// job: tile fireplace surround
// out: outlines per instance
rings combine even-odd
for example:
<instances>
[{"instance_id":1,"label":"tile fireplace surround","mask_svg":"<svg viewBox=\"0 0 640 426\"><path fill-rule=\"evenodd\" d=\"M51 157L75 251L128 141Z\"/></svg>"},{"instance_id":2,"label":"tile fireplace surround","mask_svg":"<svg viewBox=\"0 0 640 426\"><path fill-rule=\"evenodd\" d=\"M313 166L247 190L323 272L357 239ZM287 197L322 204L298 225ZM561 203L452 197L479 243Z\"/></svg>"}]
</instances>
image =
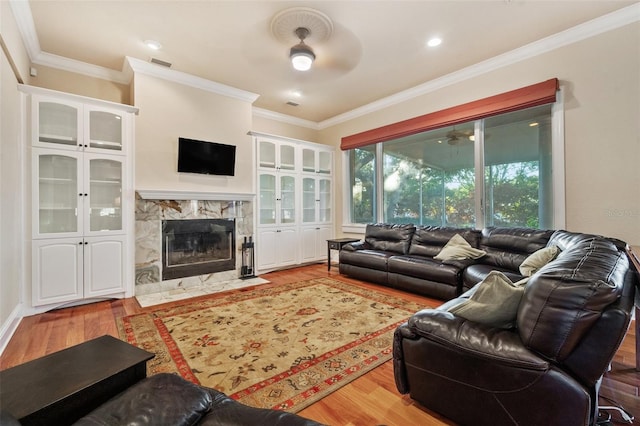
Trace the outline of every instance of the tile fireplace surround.
<instances>
[{"instance_id":1,"label":"tile fireplace surround","mask_svg":"<svg viewBox=\"0 0 640 426\"><path fill-rule=\"evenodd\" d=\"M227 281L237 279L240 275L242 260L241 247L245 237L253 236L253 204L245 195L236 197L231 194L227 194L224 200L204 200L152 199L146 194L144 198L136 192L135 231L135 295L142 295L200 286L215 286ZM162 220L179 219L183 220L198 219L235 219L236 229L236 268L232 270L162 281Z\"/></svg>"}]
</instances>

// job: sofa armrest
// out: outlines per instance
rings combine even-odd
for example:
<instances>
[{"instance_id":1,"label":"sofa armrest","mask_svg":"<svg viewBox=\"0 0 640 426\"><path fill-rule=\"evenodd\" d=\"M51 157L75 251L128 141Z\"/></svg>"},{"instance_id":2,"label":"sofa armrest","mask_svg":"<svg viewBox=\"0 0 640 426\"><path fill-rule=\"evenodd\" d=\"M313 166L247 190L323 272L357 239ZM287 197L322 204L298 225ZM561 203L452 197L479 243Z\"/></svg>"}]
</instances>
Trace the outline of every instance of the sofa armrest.
<instances>
[{"instance_id":1,"label":"sofa armrest","mask_svg":"<svg viewBox=\"0 0 640 426\"><path fill-rule=\"evenodd\" d=\"M369 250L373 248L372 247L371 245L365 241L356 241L358 242L349 243L342 246L342 250L351 251L365 250Z\"/></svg>"},{"instance_id":2,"label":"sofa armrest","mask_svg":"<svg viewBox=\"0 0 640 426\"><path fill-rule=\"evenodd\" d=\"M463 298L456 298L435 309L424 309L413 315L407 322L407 326L415 338L426 338L446 346L451 346L474 357L490 359L507 365L511 365L526 369L547 370L550 364L524 346L517 332L510 330L496 328L466 320L447 311L446 308L462 302Z\"/></svg>"},{"instance_id":3,"label":"sofa armrest","mask_svg":"<svg viewBox=\"0 0 640 426\"><path fill-rule=\"evenodd\" d=\"M161 373L142 380L102 405L78 421L74 426L108 426L117 424L190 426L196 424L212 407L212 397L206 389L183 379L177 375L166 373Z\"/></svg>"}]
</instances>

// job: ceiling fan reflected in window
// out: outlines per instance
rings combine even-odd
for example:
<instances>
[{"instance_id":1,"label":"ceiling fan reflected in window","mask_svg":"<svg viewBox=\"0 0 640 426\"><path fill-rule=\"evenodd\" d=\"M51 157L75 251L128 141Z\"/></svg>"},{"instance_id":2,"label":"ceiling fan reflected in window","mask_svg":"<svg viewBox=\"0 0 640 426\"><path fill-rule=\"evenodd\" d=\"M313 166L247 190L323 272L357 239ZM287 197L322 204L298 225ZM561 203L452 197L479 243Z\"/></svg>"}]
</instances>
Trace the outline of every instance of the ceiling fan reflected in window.
<instances>
[{"instance_id":1,"label":"ceiling fan reflected in window","mask_svg":"<svg viewBox=\"0 0 640 426\"><path fill-rule=\"evenodd\" d=\"M456 145L462 142L473 142L474 130L461 131L463 130L457 130L454 128L446 134L447 143L450 145Z\"/></svg>"}]
</instances>

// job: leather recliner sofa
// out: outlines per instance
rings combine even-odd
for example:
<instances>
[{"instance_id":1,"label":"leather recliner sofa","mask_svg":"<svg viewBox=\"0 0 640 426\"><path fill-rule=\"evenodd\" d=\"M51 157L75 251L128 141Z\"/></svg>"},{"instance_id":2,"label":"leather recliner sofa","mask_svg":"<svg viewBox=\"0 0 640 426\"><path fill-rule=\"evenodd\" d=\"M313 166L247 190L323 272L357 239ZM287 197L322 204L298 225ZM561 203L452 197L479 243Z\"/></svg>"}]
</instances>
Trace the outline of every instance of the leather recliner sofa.
<instances>
[{"instance_id":1,"label":"leather recliner sofa","mask_svg":"<svg viewBox=\"0 0 640 426\"><path fill-rule=\"evenodd\" d=\"M448 311L452 308L470 298L479 286L435 309L426 309L418 312L396 330L393 347L394 376L398 390L430 409L462 425L516 425L520 426L557 425L595 425L598 413L598 391L600 382L629 327L633 305L634 286L638 286L638 276L630 267L622 242L597 236L556 231L546 244L558 246L561 251L555 259L533 274L526 284L517 312L516 327L505 329L469 321ZM489 241L496 235L486 235Z\"/></svg>"},{"instance_id":2,"label":"leather recliner sofa","mask_svg":"<svg viewBox=\"0 0 640 426\"><path fill-rule=\"evenodd\" d=\"M38 419L33 424L73 424L73 426L112 426L119 425L142 426L255 426L259 425L284 426L323 426L321 424L294 414L278 410L256 408L241 404L219 391L192 383L174 374L160 373L143 379L115 396L104 394L107 398L111 396L107 401L93 410L88 409L80 415L87 413L76 421L68 418ZM6 411L0 410L0 426L21 426L19 422Z\"/></svg>"},{"instance_id":3,"label":"leather recliner sofa","mask_svg":"<svg viewBox=\"0 0 640 426\"><path fill-rule=\"evenodd\" d=\"M483 279L492 270L501 271L515 282L523 278L518 269L524 259L539 249L545 247L554 231L523 228L502 228L490 227L481 231L468 228L425 226L416 226L409 224L378 224L367 224L364 240L345 245L340 252L339 270L341 274L438 299L448 300L458 296ZM472 247L484 250L488 254L478 259L452 260L442 261L434 258L456 233L462 236Z\"/></svg>"},{"instance_id":4,"label":"leather recliner sofa","mask_svg":"<svg viewBox=\"0 0 640 426\"><path fill-rule=\"evenodd\" d=\"M76 426L143 425L156 425L177 426L184 425L235 426L263 425L286 426L321 426L321 424L294 414L276 410L249 407L234 400L219 391L194 384L174 374L160 373L142 380L97 408L74 424Z\"/></svg>"}]
</instances>

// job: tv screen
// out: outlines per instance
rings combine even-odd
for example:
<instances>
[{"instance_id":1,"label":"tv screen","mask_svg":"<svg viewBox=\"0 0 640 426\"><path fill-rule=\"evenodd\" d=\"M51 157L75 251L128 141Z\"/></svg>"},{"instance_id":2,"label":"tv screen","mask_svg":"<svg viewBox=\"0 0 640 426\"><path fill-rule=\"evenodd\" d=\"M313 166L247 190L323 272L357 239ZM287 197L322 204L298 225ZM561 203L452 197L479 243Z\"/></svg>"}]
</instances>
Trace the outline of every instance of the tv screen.
<instances>
[{"instance_id":1,"label":"tv screen","mask_svg":"<svg viewBox=\"0 0 640 426\"><path fill-rule=\"evenodd\" d=\"M215 175L234 176L236 146L179 137L178 162L178 172Z\"/></svg>"}]
</instances>

